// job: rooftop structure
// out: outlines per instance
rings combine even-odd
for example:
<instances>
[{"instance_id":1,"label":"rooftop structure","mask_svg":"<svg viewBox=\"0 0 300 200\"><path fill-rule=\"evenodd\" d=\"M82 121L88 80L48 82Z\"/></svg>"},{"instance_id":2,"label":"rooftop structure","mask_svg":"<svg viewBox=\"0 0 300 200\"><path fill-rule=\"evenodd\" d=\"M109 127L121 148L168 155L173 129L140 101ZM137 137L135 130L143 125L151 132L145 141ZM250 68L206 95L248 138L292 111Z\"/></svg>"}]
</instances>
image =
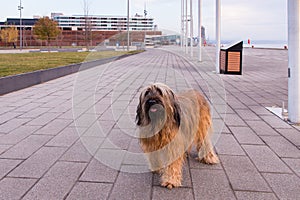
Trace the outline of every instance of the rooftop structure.
<instances>
[{"instance_id":1,"label":"rooftop structure","mask_svg":"<svg viewBox=\"0 0 300 200\"><path fill-rule=\"evenodd\" d=\"M56 15L54 14L51 15L53 20L58 22L59 26L64 30L82 30L87 29L87 27L91 30L95 31L99 30L108 31L122 31L127 30L127 16L115 16L93 15L86 16L82 15L64 15L61 13L57 13ZM134 17L130 17L129 24L129 31L154 31L155 27L154 22L154 18L151 18L136 14Z\"/></svg>"},{"instance_id":2,"label":"rooftop structure","mask_svg":"<svg viewBox=\"0 0 300 200\"><path fill-rule=\"evenodd\" d=\"M20 25L20 18L6 18L8 19L4 22L0 22L0 29L4 28L8 26L14 25L15 26L19 29ZM23 18L22 21L22 25L23 29L30 30L31 30L34 25L34 24L40 19L36 17L34 18Z\"/></svg>"}]
</instances>

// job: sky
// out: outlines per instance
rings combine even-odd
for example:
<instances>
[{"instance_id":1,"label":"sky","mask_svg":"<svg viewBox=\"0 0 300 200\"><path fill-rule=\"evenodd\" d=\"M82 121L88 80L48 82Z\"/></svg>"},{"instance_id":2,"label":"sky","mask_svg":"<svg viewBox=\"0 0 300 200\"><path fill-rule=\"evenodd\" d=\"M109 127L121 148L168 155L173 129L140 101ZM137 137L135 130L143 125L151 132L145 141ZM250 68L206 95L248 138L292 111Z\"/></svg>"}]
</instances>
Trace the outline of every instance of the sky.
<instances>
[{"instance_id":1,"label":"sky","mask_svg":"<svg viewBox=\"0 0 300 200\"><path fill-rule=\"evenodd\" d=\"M248 38L252 40L287 40L287 0L221 0L221 36L222 40L247 40ZM145 4L149 16L153 17L160 30L166 30L169 32L180 33L180 26L181 0L130 0L130 16L136 13L143 14ZM22 0L22 5L24 8L21 15L25 18L31 18L35 15L42 16L49 16L53 12L60 12L66 15L83 14L83 0ZM89 13L95 15L110 15L127 16L127 0L86 0L89 4ZM203 25L206 29L206 36L212 41L215 37L215 0L202 0L202 21ZM19 17L18 7L20 0L0 0L1 4L0 11L0 21L4 21L9 17ZM192 0L194 9L193 13L195 22L194 30L196 30L198 7L198 0Z\"/></svg>"}]
</instances>

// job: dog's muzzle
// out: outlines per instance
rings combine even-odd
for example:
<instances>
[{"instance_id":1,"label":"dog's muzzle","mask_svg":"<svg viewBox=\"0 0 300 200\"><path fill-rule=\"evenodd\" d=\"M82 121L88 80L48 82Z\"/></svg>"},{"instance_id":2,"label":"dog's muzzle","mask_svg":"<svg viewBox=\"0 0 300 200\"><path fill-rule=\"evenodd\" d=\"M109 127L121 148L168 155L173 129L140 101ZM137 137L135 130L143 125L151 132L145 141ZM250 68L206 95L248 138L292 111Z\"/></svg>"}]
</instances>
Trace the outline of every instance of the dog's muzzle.
<instances>
[{"instance_id":1,"label":"dog's muzzle","mask_svg":"<svg viewBox=\"0 0 300 200\"><path fill-rule=\"evenodd\" d=\"M158 113L163 110L163 107L160 101L156 99L150 99L146 101L146 108L147 112L154 113L152 114L157 113Z\"/></svg>"}]
</instances>

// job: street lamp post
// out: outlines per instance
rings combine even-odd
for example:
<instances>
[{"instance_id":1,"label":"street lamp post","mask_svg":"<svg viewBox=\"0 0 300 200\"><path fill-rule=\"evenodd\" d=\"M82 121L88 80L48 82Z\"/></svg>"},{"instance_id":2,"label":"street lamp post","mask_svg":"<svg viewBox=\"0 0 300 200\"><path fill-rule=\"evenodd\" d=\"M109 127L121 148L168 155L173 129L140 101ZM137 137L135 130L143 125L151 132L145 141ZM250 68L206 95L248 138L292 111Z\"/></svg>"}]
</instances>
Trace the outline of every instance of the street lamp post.
<instances>
[{"instance_id":1,"label":"street lamp post","mask_svg":"<svg viewBox=\"0 0 300 200\"><path fill-rule=\"evenodd\" d=\"M198 0L198 38L199 36L198 41L198 61L201 62L202 60L202 52L201 48L202 44L202 18L201 14L202 16L202 10L201 12L202 6L202 0Z\"/></svg>"},{"instance_id":2,"label":"street lamp post","mask_svg":"<svg viewBox=\"0 0 300 200\"><path fill-rule=\"evenodd\" d=\"M19 4L18 9L20 12L20 28L19 28L20 30L19 35L20 33L20 50L22 50L23 44L23 40L22 36L23 38L22 27L22 9L23 9L22 5L22 1L20 0L20 6Z\"/></svg>"},{"instance_id":3,"label":"street lamp post","mask_svg":"<svg viewBox=\"0 0 300 200\"><path fill-rule=\"evenodd\" d=\"M127 51L129 51L129 45L130 39L129 24L129 7L130 9L129 4L129 0L127 0Z\"/></svg>"},{"instance_id":4,"label":"street lamp post","mask_svg":"<svg viewBox=\"0 0 300 200\"><path fill-rule=\"evenodd\" d=\"M184 34L184 0L181 0L181 39L180 41L181 45L181 49L183 49Z\"/></svg>"},{"instance_id":5,"label":"street lamp post","mask_svg":"<svg viewBox=\"0 0 300 200\"><path fill-rule=\"evenodd\" d=\"M185 24L186 22L185 27L186 25L185 30L185 53L188 53L188 0L185 0Z\"/></svg>"},{"instance_id":6,"label":"street lamp post","mask_svg":"<svg viewBox=\"0 0 300 200\"><path fill-rule=\"evenodd\" d=\"M193 57L193 2L192 4L193 0L190 0L190 56Z\"/></svg>"},{"instance_id":7,"label":"street lamp post","mask_svg":"<svg viewBox=\"0 0 300 200\"><path fill-rule=\"evenodd\" d=\"M220 73L219 65L220 55L221 38L221 5L220 0L216 0L216 72L217 74Z\"/></svg>"}]
</instances>

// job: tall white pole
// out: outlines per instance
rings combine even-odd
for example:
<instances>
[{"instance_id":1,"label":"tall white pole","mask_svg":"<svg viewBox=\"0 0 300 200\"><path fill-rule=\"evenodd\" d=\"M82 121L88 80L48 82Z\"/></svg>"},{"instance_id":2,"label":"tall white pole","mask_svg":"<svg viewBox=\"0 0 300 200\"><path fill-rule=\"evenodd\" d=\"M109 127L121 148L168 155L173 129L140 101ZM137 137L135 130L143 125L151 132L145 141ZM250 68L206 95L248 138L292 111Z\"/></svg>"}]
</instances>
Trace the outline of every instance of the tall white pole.
<instances>
[{"instance_id":1,"label":"tall white pole","mask_svg":"<svg viewBox=\"0 0 300 200\"><path fill-rule=\"evenodd\" d=\"M185 53L188 53L188 0L185 0L185 16L186 28L185 32L186 30L185 35Z\"/></svg>"},{"instance_id":2,"label":"tall white pole","mask_svg":"<svg viewBox=\"0 0 300 200\"><path fill-rule=\"evenodd\" d=\"M23 9L22 5L22 1L20 0L20 6L19 4L18 9L20 12L20 28L19 29L20 33L19 31L20 37L20 50L22 50L23 46L23 37L22 22L22 9Z\"/></svg>"},{"instance_id":3,"label":"tall white pole","mask_svg":"<svg viewBox=\"0 0 300 200\"><path fill-rule=\"evenodd\" d=\"M221 38L221 7L220 0L216 0L216 72L217 74L220 73L219 64L220 54Z\"/></svg>"},{"instance_id":4,"label":"tall white pole","mask_svg":"<svg viewBox=\"0 0 300 200\"><path fill-rule=\"evenodd\" d=\"M198 38L199 36L198 41L198 61L201 62L202 60L202 52L201 48L202 44L202 9L201 11L202 7L202 0L198 0Z\"/></svg>"},{"instance_id":5,"label":"tall white pole","mask_svg":"<svg viewBox=\"0 0 300 200\"><path fill-rule=\"evenodd\" d=\"M181 0L181 39L180 41L181 45L181 49L183 49L184 34L184 0Z\"/></svg>"},{"instance_id":6,"label":"tall white pole","mask_svg":"<svg viewBox=\"0 0 300 200\"><path fill-rule=\"evenodd\" d=\"M193 57L193 0L190 0L190 56Z\"/></svg>"},{"instance_id":7,"label":"tall white pole","mask_svg":"<svg viewBox=\"0 0 300 200\"><path fill-rule=\"evenodd\" d=\"M289 68L288 89L288 108L289 120L294 123L300 123L300 57L299 59L300 51L300 13L299 15L300 10L299 5L300 7L300 0L288 0L288 38L289 60L289 65L288 63Z\"/></svg>"},{"instance_id":8,"label":"tall white pole","mask_svg":"<svg viewBox=\"0 0 300 200\"><path fill-rule=\"evenodd\" d=\"M130 37L130 32L129 27L130 29L129 20L129 16L130 18L129 13L129 8L130 10L129 4L129 0L127 0L127 51L129 51L129 47Z\"/></svg>"}]
</instances>

